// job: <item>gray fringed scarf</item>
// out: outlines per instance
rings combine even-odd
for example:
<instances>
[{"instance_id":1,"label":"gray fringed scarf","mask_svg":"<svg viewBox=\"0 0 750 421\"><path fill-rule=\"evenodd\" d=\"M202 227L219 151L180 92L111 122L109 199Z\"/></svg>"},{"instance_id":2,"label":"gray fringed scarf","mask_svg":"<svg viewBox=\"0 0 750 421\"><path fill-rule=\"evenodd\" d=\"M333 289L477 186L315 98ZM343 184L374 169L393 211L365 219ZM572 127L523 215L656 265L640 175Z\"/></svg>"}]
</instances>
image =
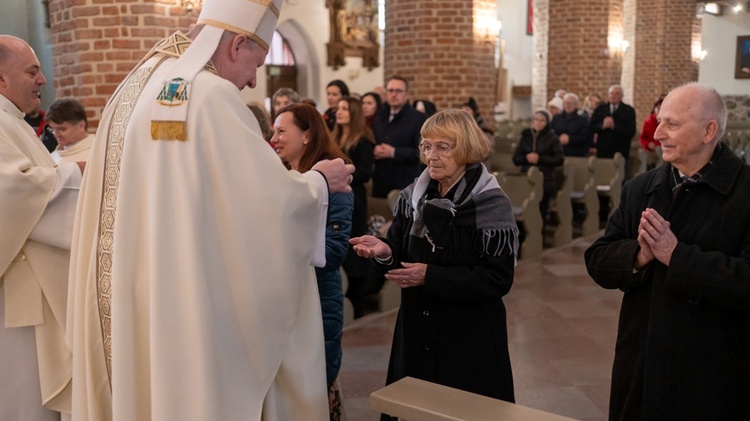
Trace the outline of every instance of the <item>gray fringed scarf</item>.
<instances>
[{"instance_id":1,"label":"gray fringed scarf","mask_svg":"<svg viewBox=\"0 0 750 421\"><path fill-rule=\"evenodd\" d=\"M518 230L510 201L493 176L480 164L470 164L456 188L453 201L445 198L426 199L427 189L431 181L428 170L424 171L414 183L402 190L393 213L414 221L409 235L419 238L425 238L432 246L432 252L447 245L454 228L458 227L476 231L481 237L483 254L498 256L504 251L512 253L515 258L518 254Z\"/></svg>"}]
</instances>

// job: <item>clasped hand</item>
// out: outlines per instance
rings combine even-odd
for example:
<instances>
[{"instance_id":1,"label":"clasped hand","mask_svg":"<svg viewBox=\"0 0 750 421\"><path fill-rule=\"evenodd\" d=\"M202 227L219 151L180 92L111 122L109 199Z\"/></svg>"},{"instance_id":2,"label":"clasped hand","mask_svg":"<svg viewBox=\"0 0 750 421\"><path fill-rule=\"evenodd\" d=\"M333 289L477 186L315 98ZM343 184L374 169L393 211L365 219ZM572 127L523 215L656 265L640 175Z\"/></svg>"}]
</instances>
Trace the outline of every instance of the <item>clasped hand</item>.
<instances>
[{"instance_id":1,"label":"clasped hand","mask_svg":"<svg viewBox=\"0 0 750 421\"><path fill-rule=\"evenodd\" d=\"M615 127L615 123L613 117L609 116L605 117L602 124L602 128L605 129L614 129Z\"/></svg>"},{"instance_id":2,"label":"clasped hand","mask_svg":"<svg viewBox=\"0 0 750 421\"><path fill-rule=\"evenodd\" d=\"M638 230L638 235L637 240L640 246L636 259L636 268L641 268L654 259L656 259L665 265L669 265L671 260L672 254L677 244L677 238L671 230L669 221L666 221L655 209L648 208L643 211Z\"/></svg>"}]
</instances>

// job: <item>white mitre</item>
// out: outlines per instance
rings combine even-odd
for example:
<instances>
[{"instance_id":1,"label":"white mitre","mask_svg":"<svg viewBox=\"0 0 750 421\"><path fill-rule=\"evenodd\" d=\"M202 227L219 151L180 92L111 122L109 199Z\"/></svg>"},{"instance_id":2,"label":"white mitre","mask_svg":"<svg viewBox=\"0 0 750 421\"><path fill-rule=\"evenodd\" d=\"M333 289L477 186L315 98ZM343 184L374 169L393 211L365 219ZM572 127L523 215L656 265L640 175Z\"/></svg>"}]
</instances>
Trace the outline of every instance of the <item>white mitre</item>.
<instances>
[{"instance_id":1,"label":"white mitre","mask_svg":"<svg viewBox=\"0 0 750 421\"><path fill-rule=\"evenodd\" d=\"M153 140L187 140L186 121L192 83L195 77L210 60L217 48L223 32L227 30L248 37L267 51L273 36L283 0L206 0L196 24L205 25L182 56L178 59L169 74L152 110L151 135Z\"/></svg>"}]
</instances>

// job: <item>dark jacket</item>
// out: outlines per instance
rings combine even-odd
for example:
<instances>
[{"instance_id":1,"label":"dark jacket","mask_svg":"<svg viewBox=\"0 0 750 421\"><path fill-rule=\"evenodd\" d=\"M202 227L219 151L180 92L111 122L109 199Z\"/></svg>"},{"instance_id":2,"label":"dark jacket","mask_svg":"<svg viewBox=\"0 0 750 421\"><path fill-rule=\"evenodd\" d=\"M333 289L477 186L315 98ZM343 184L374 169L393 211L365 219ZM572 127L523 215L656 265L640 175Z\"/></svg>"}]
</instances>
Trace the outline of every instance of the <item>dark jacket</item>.
<instances>
[{"instance_id":1,"label":"dark jacket","mask_svg":"<svg viewBox=\"0 0 750 421\"><path fill-rule=\"evenodd\" d=\"M419 157L420 130L426 119L426 115L416 110L406 103L390 123L388 122L390 115L390 106L385 106L376 119L374 131L377 144L385 143L395 147L395 156L391 159L381 159L375 160L373 176L373 197L386 197L389 192L394 189L402 189L412 183L421 173L422 167Z\"/></svg>"},{"instance_id":2,"label":"dark jacket","mask_svg":"<svg viewBox=\"0 0 750 421\"><path fill-rule=\"evenodd\" d=\"M590 122L590 132L597 135L597 140L595 146L597 150L597 157L609 158L613 158L616 152L620 152L626 160L629 158L631 141L636 132L636 119L635 110L627 104L621 102L613 114L610 111L610 103L606 103L601 105L595 110ZM613 117L615 125L615 129L602 129L602 125L604 118L611 115Z\"/></svg>"},{"instance_id":3,"label":"dark jacket","mask_svg":"<svg viewBox=\"0 0 750 421\"><path fill-rule=\"evenodd\" d=\"M374 158L373 153L374 144L363 137L352 149L346 152L355 168L351 185L354 196L354 208L352 216L352 225L350 237L358 237L367 234L367 195L365 185L371 178ZM360 257L353 250L350 245L349 250L343 265L348 277L359 277L364 276L370 273L370 264L368 260Z\"/></svg>"},{"instance_id":4,"label":"dark jacket","mask_svg":"<svg viewBox=\"0 0 750 421\"><path fill-rule=\"evenodd\" d=\"M548 124L538 135L530 128L524 129L521 133L521 138L519 144L514 152L513 159L514 164L522 167L522 171L526 172L531 165L527 160L526 155L531 152L537 152L539 155L539 160L537 166L544 176L544 191L545 195L552 194L556 189L555 173L554 168L560 166L564 163L564 154L558 138L554 131L553 132Z\"/></svg>"},{"instance_id":5,"label":"dark jacket","mask_svg":"<svg viewBox=\"0 0 750 421\"><path fill-rule=\"evenodd\" d=\"M505 306L502 299L509 291L512 285L514 272L514 257L510 252L496 257L482 254L482 236L472 238L472 232L450 225L450 242L443 248L433 249L427 239L411 236L410 232L413 222L411 214L407 216L400 212L395 215L387 239L394 256L394 262L391 266L375 265L376 269L384 273L402 262L419 262L427 264L425 283L421 286L401 289L401 303L395 328L387 378L387 384L409 376L467 391L513 402L514 394L511 368L508 350Z\"/></svg>"},{"instance_id":6,"label":"dark jacket","mask_svg":"<svg viewBox=\"0 0 750 421\"><path fill-rule=\"evenodd\" d=\"M343 292L340 268L349 247L348 243L351 227L351 221L353 205L353 193L334 193L329 196L329 212L327 218L325 245L326 266L322 268L315 268L322 310L325 344L326 370L328 385L332 384L338 375L342 356L341 341L343 325Z\"/></svg>"},{"instance_id":7,"label":"dark jacket","mask_svg":"<svg viewBox=\"0 0 750 421\"><path fill-rule=\"evenodd\" d=\"M584 115L579 115L576 111L569 114L564 111L553 117L550 125L552 130L559 136L566 133L569 137L569 144L562 145L565 156L576 156L583 157L588 156L588 150L593 144L589 130L589 119Z\"/></svg>"},{"instance_id":8,"label":"dark jacket","mask_svg":"<svg viewBox=\"0 0 750 421\"><path fill-rule=\"evenodd\" d=\"M713 164L699 181L680 187L676 197L672 199L673 178L671 165L665 165L638 176L624 185L620 206L610 218L604 236L593 243L584 254L588 272L600 286L624 291L620 316L612 379L609 420L750 420L750 234L750 169L725 147L714 154ZM635 275L631 268L639 248L637 239L642 210L652 207L668 221L678 241L669 266L654 260Z\"/></svg>"},{"instance_id":9,"label":"dark jacket","mask_svg":"<svg viewBox=\"0 0 750 421\"><path fill-rule=\"evenodd\" d=\"M326 110L323 114L323 118L329 131L332 132L335 126L336 120L336 114L337 108L335 107L331 107Z\"/></svg>"}]
</instances>

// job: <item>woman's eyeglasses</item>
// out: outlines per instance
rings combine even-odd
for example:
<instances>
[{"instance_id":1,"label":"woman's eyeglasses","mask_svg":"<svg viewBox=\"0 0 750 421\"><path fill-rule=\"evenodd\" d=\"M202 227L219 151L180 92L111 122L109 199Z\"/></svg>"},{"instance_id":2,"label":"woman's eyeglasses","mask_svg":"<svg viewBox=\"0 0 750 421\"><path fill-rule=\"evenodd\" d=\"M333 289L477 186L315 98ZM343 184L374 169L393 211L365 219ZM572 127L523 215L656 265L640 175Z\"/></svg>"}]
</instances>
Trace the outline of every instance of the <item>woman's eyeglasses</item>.
<instances>
[{"instance_id":1,"label":"woman's eyeglasses","mask_svg":"<svg viewBox=\"0 0 750 421\"><path fill-rule=\"evenodd\" d=\"M438 143L434 145L427 142L422 142L419 146L420 151L426 156L430 155L431 151L435 150L439 156L445 156L456 146L444 143Z\"/></svg>"}]
</instances>

